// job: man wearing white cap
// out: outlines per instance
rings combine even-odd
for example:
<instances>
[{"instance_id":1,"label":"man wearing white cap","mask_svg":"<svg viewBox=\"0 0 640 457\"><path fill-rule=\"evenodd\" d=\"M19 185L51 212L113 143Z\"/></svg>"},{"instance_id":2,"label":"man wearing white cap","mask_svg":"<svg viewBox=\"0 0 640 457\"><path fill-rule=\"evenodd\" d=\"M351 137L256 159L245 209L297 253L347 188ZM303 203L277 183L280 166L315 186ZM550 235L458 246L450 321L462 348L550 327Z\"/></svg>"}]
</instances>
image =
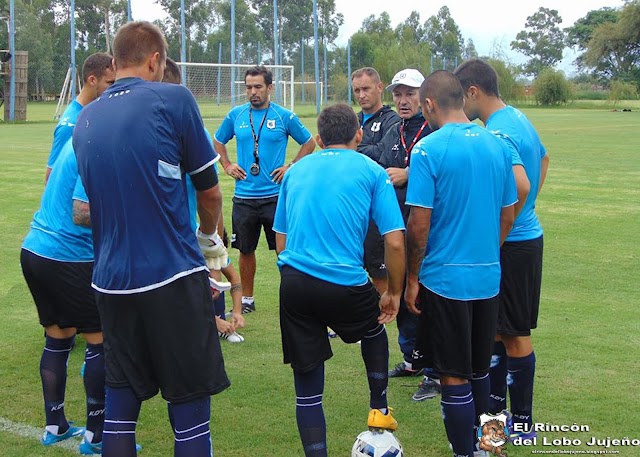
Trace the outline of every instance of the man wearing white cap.
<instances>
[{"instance_id":1,"label":"man wearing white cap","mask_svg":"<svg viewBox=\"0 0 640 457\"><path fill-rule=\"evenodd\" d=\"M411 150L418 141L433 131L423 116L420 108L419 89L425 77L417 70L409 68L399 71L393 78L391 84L385 88L392 93L395 106L401 121L387 132L381 141L375 148L380 157L379 162L386 170L389 177L394 185L396 196L406 224L408 220L409 208L405 204L409 171ZM398 340L404 360L393 367L389 372L389 377L419 376L423 371L412 366L415 345L417 318L409 312L402 300L397 321L399 333ZM426 375L413 397L416 402L435 397L439 392L439 384Z\"/></svg>"}]
</instances>

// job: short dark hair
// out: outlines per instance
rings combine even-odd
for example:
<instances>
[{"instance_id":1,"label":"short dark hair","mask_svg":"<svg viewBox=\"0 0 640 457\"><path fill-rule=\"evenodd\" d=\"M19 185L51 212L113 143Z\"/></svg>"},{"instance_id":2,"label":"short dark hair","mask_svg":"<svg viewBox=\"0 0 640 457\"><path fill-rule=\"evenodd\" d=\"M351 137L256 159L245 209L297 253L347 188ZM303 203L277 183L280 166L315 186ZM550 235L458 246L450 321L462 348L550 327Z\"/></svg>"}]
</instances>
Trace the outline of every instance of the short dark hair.
<instances>
[{"instance_id":1,"label":"short dark hair","mask_svg":"<svg viewBox=\"0 0 640 457\"><path fill-rule=\"evenodd\" d=\"M420 101L422 105L427 97L436 101L440 108L444 110L462 109L464 105L464 92L458 80L451 72L444 70L437 70L429 75L424 81L420 88Z\"/></svg>"},{"instance_id":2,"label":"short dark hair","mask_svg":"<svg viewBox=\"0 0 640 457\"><path fill-rule=\"evenodd\" d=\"M113 58L110 54L100 52L92 54L88 57L85 60L82 67L82 79L85 85L91 75L97 78L102 77L107 70L113 70L112 62Z\"/></svg>"},{"instance_id":3,"label":"short dark hair","mask_svg":"<svg viewBox=\"0 0 640 457\"><path fill-rule=\"evenodd\" d=\"M158 26L146 21L136 21L127 23L120 28L116 34L113 44L113 53L115 62L117 68L124 68L136 66L144 63L145 59L151 54L158 52L163 60L166 59L168 46L165 38Z\"/></svg>"},{"instance_id":4,"label":"short dark hair","mask_svg":"<svg viewBox=\"0 0 640 457\"><path fill-rule=\"evenodd\" d=\"M262 65L258 65L253 67L246 70L244 78L246 83L247 76L258 76L262 75L265 81L265 85L271 85L273 82L273 76L271 71L266 67Z\"/></svg>"},{"instance_id":5,"label":"short dark hair","mask_svg":"<svg viewBox=\"0 0 640 457\"><path fill-rule=\"evenodd\" d=\"M166 62L166 66L164 72L163 78L163 82L175 84L181 84L182 80L180 68L173 59L167 57Z\"/></svg>"},{"instance_id":6,"label":"short dark hair","mask_svg":"<svg viewBox=\"0 0 640 457\"><path fill-rule=\"evenodd\" d=\"M464 62L457 67L453 73L458 79L465 92L471 85L475 86L482 90L487 95L499 97L498 82L498 77L494 68L488 63L480 59L472 59Z\"/></svg>"},{"instance_id":7,"label":"short dark hair","mask_svg":"<svg viewBox=\"0 0 640 457\"><path fill-rule=\"evenodd\" d=\"M382 81L377 70L372 67L363 67L352 72L351 76L351 80L361 76L366 75L370 77L376 84Z\"/></svg>"},{"instance_id":8,"label":"short dark hair","mask_svg":"<svg viewBox=\"0 0 640 457\"><path fill-rule=\"evenodd\" d=\"M326 148L333 145L347 144L353 140L358 129L360 128L358 119L352 108L348 104L340 103L326 107L322 110L318 117L317 122L318 133Z\"/></svg>"}]
</instances>

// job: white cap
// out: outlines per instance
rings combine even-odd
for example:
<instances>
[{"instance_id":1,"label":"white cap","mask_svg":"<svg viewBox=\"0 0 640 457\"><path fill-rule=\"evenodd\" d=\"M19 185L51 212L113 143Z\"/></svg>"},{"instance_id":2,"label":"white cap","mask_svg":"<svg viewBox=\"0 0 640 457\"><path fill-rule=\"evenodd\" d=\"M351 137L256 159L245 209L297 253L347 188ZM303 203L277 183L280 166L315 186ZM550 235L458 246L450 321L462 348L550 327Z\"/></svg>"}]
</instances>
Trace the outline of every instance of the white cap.
<instances>
[{"instance_id":1,"label":"white cap","mask_svg":"<svg viewBox=\"0 0 640 457\"><path fill-rule=\"evenodd\" d=\"M392 91L399 85L405 85L409 87L418 88L420 87L425 78L418 70L414 69L404 69L397 73L393 78L391 84L386 87L386 90Z\"/></svg>"}]
</instances>

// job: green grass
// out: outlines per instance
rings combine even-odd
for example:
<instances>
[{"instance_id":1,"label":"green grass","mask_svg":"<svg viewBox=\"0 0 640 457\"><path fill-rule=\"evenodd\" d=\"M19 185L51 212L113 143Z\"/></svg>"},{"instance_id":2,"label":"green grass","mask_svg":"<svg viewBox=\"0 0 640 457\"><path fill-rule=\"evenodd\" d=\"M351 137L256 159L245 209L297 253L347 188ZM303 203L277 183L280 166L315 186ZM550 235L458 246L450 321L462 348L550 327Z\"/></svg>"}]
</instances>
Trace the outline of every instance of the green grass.
<instances>
[{"instance_id":1,"label":"green grass","mask_svg":"<svg viewBox=\"0 0 640 457\"><path fill-rule=\"evenodd\" d=\"M639 113L610 112L607 107L599 110L538 108L527 111L547 147L551 160L547 182L539 200L538 211L545 230L545 258L540 321L533 338L538 360L534 416L537 422L590 425L590 433L566 433L567 438L586 440L591 436L640 439L639 393L640 295L637 290L640 267L640 164ZM29 122L15 125L0 124L0 203L0 417L39 428L44 424L38 367L43 341L35 309L19 267L19 249L42 192L45 166L54 125L51 120L55 104L29 105ZM257 312L246 317L245 344L222 343L232 388L212 398L212 434L217 457L302 456L296 426L291 368L282 364L278 318L278 277L274 254L263 244L259 247L256 286ZM368 394L359 347L333 340L334 358L328 362L325 398L330 456L347 456L356 435L366 427ZM410 400L419 380L391 379L388 394L401 426L397 433L408 456L433 457L450 455L437 400L414 403ZM137 438L144 447L143 456L172 456L172 439L164 401L157 397L143 404ZM85 346L80 338L70 358L66 408L69 418L84 422L84 395L79 371ZM65 449L44 449L36 440L1 431L0 454L13 457L74 455ZM221 184L225 197L224 215L229 223L233 180L223 176ZM395 324L389 325L391 364L400 360ZM508 447L510 457L531 455L531 448ZM205 124L214 133L222 117L212 112ZM538 450L589 449L585 446L537 446ZM622 456L639 456L640 448L618 447ZM315 133L315 118L304 117L303 122ZM562 433L542 433L548 440L563 437ZM312 116L316 107L303 107L305 115ZM292 158L297 148L291 144L288 153ZM237 253L232 251L232 260L237 263ZM229 152L235 154L232 140Z\"/></svg>"}]
</instances>

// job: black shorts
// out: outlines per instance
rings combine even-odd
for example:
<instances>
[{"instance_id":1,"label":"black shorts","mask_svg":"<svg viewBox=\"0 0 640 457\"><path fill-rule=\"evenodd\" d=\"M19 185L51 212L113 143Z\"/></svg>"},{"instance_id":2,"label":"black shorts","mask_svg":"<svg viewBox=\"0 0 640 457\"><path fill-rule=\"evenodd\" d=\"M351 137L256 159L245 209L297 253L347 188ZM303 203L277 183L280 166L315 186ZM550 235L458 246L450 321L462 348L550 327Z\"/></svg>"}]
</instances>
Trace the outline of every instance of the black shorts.
<instances>
[{"instance_id":1,"label":"black shorts","mask_svg":"<svg viewBox=\"0 0 640 457\"><path fill-rule=\"evenodd\" d=\"M294 370L302 372L310 371L333 355L327 333L327 327L331 327L346 343L354 343L362 339L366 333L378 325L377 320L380 314L379 301L380 297L371 281L361 286L342 286L315 278L285 265L281 272L280 297L280 318L284 363L290 363Z\"/></svg>"},{"instance_id":2,"label":"black shorts","mask_svg":"<svg viewBox=\"0 0 640 457\"><path fill-rule=\"evenodd\" d=\"M484 300L463 301L445 298L420 285L419 302L422 312L418 325L416 347L422 357L414 368L431 367L440 376L449 376L470 379L474 374L479 375L488 373L494 345L498 307L498 296Z\"/></svg>"},{"instance_id":3,"label":"black shorts","mask_svg":"<svg viewBox=\"0 0 640 457\"><path fill-rule=\"evenodd\" d=\"M97 333L102 331L98 309L96 305L95 292L91 286L93 262L63 262L45 258L22 248L20 258L22 271L37 308L40 324L44 327L55 325L61 328L76 328L78 333Z\"/></svg>"},{"instance_id":4,"label":"black shorts","mask_svg":"<svg viewBox=\"0 0 640 457\"><path fill-rule=\"evenodd\" d=\"M268 198L248 199L233 197L232 218L232 247L237 249L244 254L252 253L257 249L261 228L263 228L267 241L270 250L274 250L276 246L275 241L275 233L273 230L273 225L278 196Z\"/></svg>"},{"instance_id":5,"label":"black shorts","mask_svg":"<svg viewBox=\"0 0 640 457\"><path fill-rule=\"evenodd\" d=\"M370 277L375 279L388 277L385 263L385 254L384 239L374 222L370 221L364 244L364 266Z\"/></svg>"},{"instance_id":6,"label":"black shorts","mask_svg":"<svg viewBox=\"0 0 640 457\"><path fill-rule=\"evenodd\" d=\"M226 374L213 312L212 298L207 271L194 273L174 281L162 287L141 293L120 295L97 293L97 301L103 322L106 372L106 384L111 387L131 387L140 401L153 397L160 390L164 399L173 403L181 403L221 392L230 385Z\"/></svg>"},{"instance_id":7,"label":"black shorts","mask_svg":"<svg viewBox=\"0 0 640 457\"><path fill-rule=\"evenodd\" d=\"M502 272L500 296L500 306L497 333L513 336L529 336L532 330L537 327L539 309L542 273L543 247L543 237L532 240L513 242L505 242L501 249L501 264Z\"/></svg>"}]
</instances>

